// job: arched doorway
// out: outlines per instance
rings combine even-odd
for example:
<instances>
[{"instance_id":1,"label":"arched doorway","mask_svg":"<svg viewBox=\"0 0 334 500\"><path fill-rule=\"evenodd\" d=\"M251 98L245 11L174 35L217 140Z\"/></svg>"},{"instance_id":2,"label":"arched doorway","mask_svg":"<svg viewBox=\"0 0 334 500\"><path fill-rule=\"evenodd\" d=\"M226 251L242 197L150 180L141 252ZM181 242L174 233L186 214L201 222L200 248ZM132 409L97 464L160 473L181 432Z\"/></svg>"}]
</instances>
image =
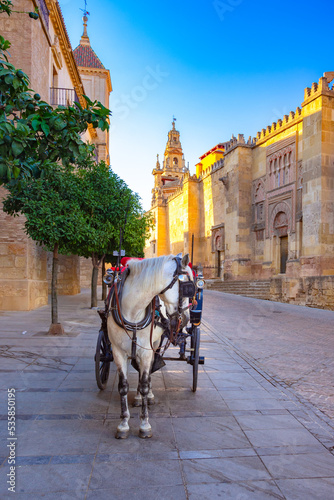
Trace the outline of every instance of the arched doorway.
<instances>
[{"instance_id":1,"label":"arched doorway","mask_svg":"<svg viewBox=\"0 0 334 500\"><path fill-rule=\"evenodd\" d=\"M280 256L279 261L280 271L281 275L286 273L286 266L288 259L288 217L285 212L281 211L282 212L278 212L274 220L274 230L279 239L279 244Z\"/></svg>"},{"instance_id":2,"label":"arched doorway","mask_svg":"<svg viewBox=\"0 0 334 500\"><path fill-rule=\"evenodd\" d=\"M216 265L217 273L216 275L219 279L221 276L221 252L222 242L222 238L220 234L217 234L216 238L215 239L216 259Z\"/></svg>"}]
</instances>

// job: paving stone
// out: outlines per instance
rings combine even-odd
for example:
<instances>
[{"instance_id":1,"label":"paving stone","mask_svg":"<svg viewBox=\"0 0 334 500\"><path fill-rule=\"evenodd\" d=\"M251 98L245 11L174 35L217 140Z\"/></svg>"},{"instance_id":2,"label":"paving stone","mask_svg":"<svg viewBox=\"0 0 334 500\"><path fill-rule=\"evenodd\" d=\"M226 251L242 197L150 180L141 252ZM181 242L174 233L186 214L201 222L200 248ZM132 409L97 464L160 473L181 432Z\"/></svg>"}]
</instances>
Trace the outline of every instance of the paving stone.
<instances>
[{"instance_id":1,"label":"paving stone","mask_svg":"<svg viewBox=\"0 0 334 500\"><path fill-rule=\"evenodd\" d=\"M315 454L296 454L273 456L261 456L261 458L269 472L272 474L273 478L278 479L292 478L296 479L303 478L329 478L334 477L334 456L329 453L319 453Z\"/></svg>"},{"instance_id":2,"label":"paving stone","mask_svg":"<svg viewBox=\"0 0 334 500\"><path fill-rule=\"evenodd\" d=\"M190 418L174 419L173 424L178 448L183 451L188 450L204 450L230 448L245 448L250 447L249 441L244 434L239 428L236 421L233 417L207 417L204 422L201 418ZM205 435L205 439L203 439L203 432Z\"/></svg>"},{"instance_id":3,"label":"paving stone","mask_svg":"<svg viewBox=\"0 0 334 500\"><path fill-rule=\"evenodd\" d=\"M127 461L108 463L100 463L94 469L89 486L90 490L108 489L111 491L116 485L120 489L136 488L140 485L150 486L169 487L183 484L180 466L179 462L175 460L168 460L152 462L148 460L139 460L135 461Z\"/></svg>"},{"instance_id":4,"label":"paving stone","mask_svg":"<svg viewBox=\"0 0 334 500\"><path fill-rule=\"evenodd\" d=\"M307 430L302 428L288 429L284 429L268 429L246 430L244 432L254 447L258 447L273 446L271 447L280 446L289 446L291 447L299 445L316 445L320 442L310 434Z\"/></svg>"},{"instance_id":5,"label":"paving stone","mask_svg":"<svg viewBox=\"0 0 334 500\"><path fill-rule=\"evenodd\" d=\"M130 489L128 488L120 489L117 487L112 487L112 500L127 500L131 499L136 500L178 500L186 500L187 498L184 486L178 485L180 486L143 487L139 486ZM111 497L111 489L98 489L96 490L89 490L86 499L89 500L105 500Z\"/></svg>"},{"instance_id":6,"label":"paving stone","mask_svg":"<svg viewBox=\"0 0 334 500\"><path fill-rule=\"evenodd\" d=\"M205 306L203 310L203 322L219 334L214 336L215 340L225 338L255 362L257 367L272 375L278 380L283 380L301 396L314 404L333 419L334 415L334 395L332 389L334 377L334 365L333 361L334 341L333 328L334 312L261 300L251 299L205 290ZM273 314L276 310L282 314Z\"/></svg>"},{"instance_id":7,"label":"paving stone","mask_svg":"<svg viewBox=\"0 0 334 500\"><path fill-rule=\"evenodd\" d=\"M287 500L303 500L307 499L318 500L330 500L334 498L334 478L322 478L320 479L296 479L278 480L277 484Z\"/></svg>"},{"instance_id":8,"label":"paving stone","mask_svg":"<svg viewBox=\"0 0 334 500\"><path fill-rule=\"evenodd\" d=\"M236 457L232 458L228 458L187 460L183 461L183 465L184 473L186 478L187 484L192 484L213 483L231 481L241 481L267 479L271 479L270 475L258 457Z\"/></svg>"},{"instance_id":9,"label":"paving stone","mask_svg":"<svg viewBox=\"0 0 334 500\"><path fill-rule=\"evenodd\" d=\"M303 425L294 417L288 414L280 415L269 415L258 414L254 415L235 416L240 425L244 430L267 429L304 429Z\"/></svg>"},{"instance_id":10,"label":"paving stone","mask_svg":"<svg viewBox=\"0 0 334 500\"><path fill-rule=\"evenodd\" d=\"M81 491L88 487L89 478L92 470L92 465L88 464L67 464L65 465L29 465L20 467L17 471L17 478L16 491L19 493L38 493L42 492L49 493L54 492ZM1 495L8 495L6 483L6 469L0 468L0 497L5 498ZM72 497L77 499L77 496Z\"/></svg>"},{"instance_id":11,"label":"paving stone","mask_svg":"<svg viewBox=\"0 0 334 500\"><path fill-rule=\"evenodd\" d=\"M241 500L280 500L285 498L281 493L273 481L249 481L240 483L222 482L217 483L188 485L189 500L211 500L220 498L224 499Z\"/></svg>"},{"instance_id":12,"label":"paving stone","mask_svg":"<svg viewBox=\"0 0 334 500\"><path fill-rule=\"evenodd\" d=\"M154 436L146 441L138 438L140 408L131 408L130 433L128 440L115 440L114 435L119 421L120 405L115 368L113 363L106 391L99 391L96 386L93 360L99 323L96 313L81 303L90 299L86 291L79 296L60 298L65 303L66 321L75 329L85 315L84 326L77 337L53 338L34 336L49 320L48 309L0 315L0 358L6 359L0 370L0 434L3 444L7 443L7 395L8 381L17 384L17 461L18 485L24 489L16 494L18 498L38 500L107 498L126 499L204 499L226 498L247 500L303 498L309 500L307 491L315 492L312 498L326 500L334 475L334 455L327 449L334 445L334 422L288 386L301 387L303 382L293 376L306 372L307 384L311 383L311 374L301 369L316 343L308 328L308 314L320 321L319 338L321 349L315 348L315 359L319 362L326 343L331 347L331 340L327 328L328 317L320 311L286 312L289 329L281 329L269 309L280 305L264 304L240 309L237 296L228 305L220 299L218 313L216 299L208 301L202 335L201 355L206 355L206 364L200 367L197 393L191 392L192 370L186 363L168 362L165 368L152 377L156 403L149 411ZM0 498L6 498L5 478L8 468L6 457L1 452L0 465ZM139 374L129 368L130 404L136 393ZM247 316L268 308L268 317L259 325L248 321ZM282 369L284 360L291 361L286 352L290 345L296 356L285 377ZM315 391L321 390L320 375L315 371ZM301 356L299 367L297 356L304 347L305 332L307 356ZM242 318L242 328L234 328L236 313ZM327 367L323 364L322 382L328 384ZM30 331L22 338L20 327ZM327 405L322 400L321 411ZM27 367L20 370L21 362Z\"/></svg>"},{"instance_id":13,"label":"paving stone","mask_svg":"<svg viewBox=\"0 0 334 500\"><path fill-rule=\"evenodd\" d=\"M226 401L227 406L232 410L255 410L282 409L284 408L280 402L276 399L272 398L264 399L252 399L251 400L247 399L230 399Z\"/></svg>"}]
</instances>

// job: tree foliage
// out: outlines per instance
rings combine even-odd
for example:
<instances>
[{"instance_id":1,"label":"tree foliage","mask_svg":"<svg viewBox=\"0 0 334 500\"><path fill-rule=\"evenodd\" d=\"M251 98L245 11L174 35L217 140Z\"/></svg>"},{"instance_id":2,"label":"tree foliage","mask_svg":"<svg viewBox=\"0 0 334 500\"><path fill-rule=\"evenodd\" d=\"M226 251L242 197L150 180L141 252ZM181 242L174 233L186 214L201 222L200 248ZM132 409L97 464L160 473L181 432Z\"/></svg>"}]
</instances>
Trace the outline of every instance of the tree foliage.
<instances>
[{"instance_id":1,"label":"tree foliage","mask_svg":"<svg viewBox=\"0 0 334 500\"><path fill-rule=\"evenodd\" d=\"M123 180L119 177L102 162L98 165L91 164L90 168L78 172L85 185L85 193L83 210L91 215L87 223L90 227L91 237L84 242L80 249L80 255L88 257L95 253L101 256L118 249L120 229L124 224L125 215L129 199L128 216L123 242L123 247L128 255L142 256L147 232L151 226L150 217L143 212L139 196L131 191Z\"/></svg>"},{"instance_id":2,"label":"tree foliage","mask_svg":"<svg viewBox=\"0 0 334 500\"><path fill-rule=\"evenodd\" d=\"M119 231L124 222L125 212L129 197L131 196L128 219L123 242L123 247L128 255L141 256L148 230L151 225L149 216L143 213L138 195L134 194L120 178L103 162L96 164L92 162L84 169L78 169L51 162L47 162L38 178L30 177L22 178L19 190L16 181L7 182L8 193L3 205L3 210L11 215L25 214L25 231L31 238L51 252L58 243L59 253L89 257L95 253L101 256L118 249Z\"/></svg>"}]
</instances>

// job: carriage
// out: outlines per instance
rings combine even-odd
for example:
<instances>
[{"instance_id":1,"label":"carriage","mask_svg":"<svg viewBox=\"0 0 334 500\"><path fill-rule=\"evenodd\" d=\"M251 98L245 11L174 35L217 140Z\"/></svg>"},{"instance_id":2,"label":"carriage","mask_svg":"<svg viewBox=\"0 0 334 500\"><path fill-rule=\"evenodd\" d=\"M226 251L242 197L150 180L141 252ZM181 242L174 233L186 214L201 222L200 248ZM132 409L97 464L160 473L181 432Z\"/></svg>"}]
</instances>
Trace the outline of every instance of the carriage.
<instances>
[{"instance_id":1,"label":"carriage","mask_svg":"<svg viewBox=\"0 0 334 500\"><path fill-rule=\"evenodd\" d=\"M127 438L129 414L127 399L128 384L126 379L127 361L130 358L132 366L139 372L139 381L138 392L135 400L142 404L142 424L139 433L140 437L151 437L152 433L148 421L147 404L155 400L151 388L150 375L165 365L165 361L180 361L188 363L192 368L192 391L196 392L198 377L198 365L204 363L204 357L199 355L200 341L200 329L203 301L204 280L202 275L193 273L189 265L189 256L172 256L153 258L139 263L131 260L122 273L109 269L103 281L109 286L109 292L105 301L105 309L98 311L101 319L101 326L98 337L95 356L95 370L97 386L101 391L106 388L110 371L110 363L115 361L119 375L119 390L121 397L122 423L118 426L116 437ZM178 356L170 357L164 355L171 344L179 349ZM139 297L141 289L148 290L145 299ZM143 312L136 318L136 308ZM113 340L113 348L110 338Z\"/></svg>"}]
</instances>

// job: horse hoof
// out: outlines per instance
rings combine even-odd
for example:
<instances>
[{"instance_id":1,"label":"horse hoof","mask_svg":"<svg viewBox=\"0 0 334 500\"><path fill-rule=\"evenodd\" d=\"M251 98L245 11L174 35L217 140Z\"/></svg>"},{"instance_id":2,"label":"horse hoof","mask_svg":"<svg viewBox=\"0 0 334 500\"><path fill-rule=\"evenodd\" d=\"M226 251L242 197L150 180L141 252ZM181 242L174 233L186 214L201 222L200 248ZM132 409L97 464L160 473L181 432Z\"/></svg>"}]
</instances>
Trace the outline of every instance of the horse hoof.
<instances>
[{"instance_id":1,"label":"horse hoof","mask_svg":"<svg viewBox=\"0 0 334 500\"><path fill-rule=\"evenodd\" d=\"M139 432L139 437L144 439L147 438L151 438L153 434L152 433L152 429L141 429L140 427Z\"/></svg>"},{"instance_id":2,"label":"horse hoof","mask_svg":"<svg viewBox=\"0 0 334 500\"><path fill-rule=\"evenodd\" d=\"M116 439L125 439L127 438L129 434L129 430L121 430L117 429L115 436Z\"/></svg>"}]
</instances>

